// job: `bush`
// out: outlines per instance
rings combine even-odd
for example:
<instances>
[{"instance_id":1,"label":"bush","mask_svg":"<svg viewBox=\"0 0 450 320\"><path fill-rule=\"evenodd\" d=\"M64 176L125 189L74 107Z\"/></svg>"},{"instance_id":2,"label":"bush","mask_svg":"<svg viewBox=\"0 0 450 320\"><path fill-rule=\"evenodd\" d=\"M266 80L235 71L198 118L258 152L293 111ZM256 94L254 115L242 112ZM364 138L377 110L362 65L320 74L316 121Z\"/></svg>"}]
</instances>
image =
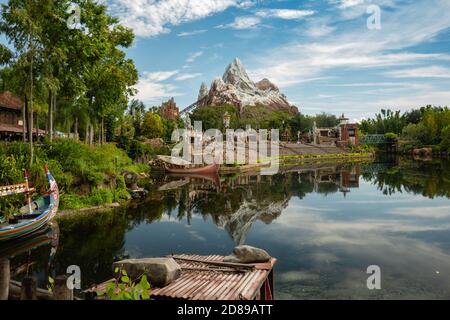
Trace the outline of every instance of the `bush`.
<instances>
[{"instance_id":1,"label":"bush","mask_svg":"<svg viewBox=\"0 0 450 320\"><path fill-rule=\"evenodd\" d=\"M166 146L158 147L154 147L148 144L142 143L141 141L133 139L128 139L124 137L121 137L117 146L125 151L130 158L135 161L139 161L143 159L148 159L154 157L159 154L166 155L170 154L170 150ZM142 170L137 173L144 172L148 171L148 167L146 170Z\"/></svg>"},{"instance_id":2,"label":"bush","mask_svg":"<svg viewBox=\"0 0 450 320\"><path fill-rule=\"evenodd\" d=\"M450 150L450 125L448 125L442 130L441 134L441 138L442 138L440 145L441 149L441 151L445 152L449 152Z\"/></svg>"},{"instance_id":3,"label":"bush","mask_svg":"<svg viewBox=\"0 0 450 320\"><path fill-rule=\"evenodd\" d=\"M34 148L35 158L32 166L30 169L30 181L36 190L36 195L48 189L47 180L43 170L43 165L48 164L50 170L58 183L61 193L61 209L74 209L114 202L113 190L100 188L113 176L117 176L118 183L116 193L116 199L128 199L125 183L121 178L120 174L125 168L134 172L144 172L148 166L142 166L134 165L124 150L117 148L115 144L107 144L100 146L90 146L71 140L64 139L38 146ZM0 184L4 185L19 183L24 181L23 170L29 166L29 145L19 142L12 143L0 143ZM7 209L6 204L18 209L23 203L23 197L9 198L0 200L0 207ZM91 192L87 195L79 195L79 185L87 184Z\"/></svg>"},{"instance_id":4,"label":"bush","mask_svg":"<svg viewBox=\"0 0 450 320\"><path fill-rule=\"evenodd\" d=\"M163 123L161 118L158 114L151 112L147 112L144 117L143 123L142 126L142 131L143 135L150 139L153 138L159 138L163 136L164 134L164 128Z\"/></svg>"},{"instance_id":5,"label":"bush","mask_svg":"<svg viewBox=\"0 0 450 320\"><path fill-rule=\"evenodd\" d=\"M407 139L422 144L426 143L428 135L428 131L424 124L422 123L418 123L420 124L410 124L404 128L402 132L402 136Z\"/></svg>"},{"instance_id":6,"label":"bush","mask_svg":"<svg viewBox=\"0 0 450 320\"><path fill-rule=\"evenodd\" d=\"M385 136L386 139L392 141L396 140L398 138L397 134L390 132L388 133L386 133Z\"/></svg>"}]
</instances>

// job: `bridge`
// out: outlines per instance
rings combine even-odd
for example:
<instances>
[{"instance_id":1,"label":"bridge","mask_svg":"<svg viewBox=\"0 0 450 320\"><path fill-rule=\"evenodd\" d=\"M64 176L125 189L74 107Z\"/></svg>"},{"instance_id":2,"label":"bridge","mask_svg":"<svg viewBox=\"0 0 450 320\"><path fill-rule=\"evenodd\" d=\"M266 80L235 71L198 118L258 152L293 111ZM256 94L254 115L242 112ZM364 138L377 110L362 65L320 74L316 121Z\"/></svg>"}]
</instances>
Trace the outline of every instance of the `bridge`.
<instances>
[{"instance_id":1,"label":"bridge","mask_svg":"<svg viewBox=\"0 0 450 320\"><path fill-rule=\"evenodd\" d=\"M360 137L359 142L361 144L378 145L391 144L393 141L386 139L385 135L383 134L370 134L368 135L367 135Z\"/></svg>"}]
</instances>

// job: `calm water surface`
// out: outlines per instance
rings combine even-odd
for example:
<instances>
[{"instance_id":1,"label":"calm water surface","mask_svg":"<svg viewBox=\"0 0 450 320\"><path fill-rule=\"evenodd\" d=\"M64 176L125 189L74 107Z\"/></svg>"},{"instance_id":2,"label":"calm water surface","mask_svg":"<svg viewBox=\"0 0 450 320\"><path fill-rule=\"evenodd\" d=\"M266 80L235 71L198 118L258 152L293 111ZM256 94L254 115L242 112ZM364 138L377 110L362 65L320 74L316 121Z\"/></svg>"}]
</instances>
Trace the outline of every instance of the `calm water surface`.
<instances>
[{"instance_id":1,"label":"calm water surface","mask_svg":"<svg viewBox=\"0 0 450 320\"><path fill-rule=\"evenodd\" d=\"M450 298L450 161L416 161L401 159L396 161L351 165L320 165L318 169L290 168L275 176L241 175L221 177L220 183L203 179L188 179L169 177L157 179L157 186L145 201L114 211L63 219L59 224L60 239L56 254L49 265L50 245L44 245L28 253L20 253L11 259L11 265L18 268L36 260L28 269L38 275L43 285L47 276L64 273L69 264L81 266L83 287L110 278L113 260L131 257L163 256L172 253L229 254L236 244L247 244L263 248L278 259L275 275L276 299L351 299ZM369 265L380 265L382 276L381 290L369 291L366 286L366 270Z\"/></svg>"}]
</instances>

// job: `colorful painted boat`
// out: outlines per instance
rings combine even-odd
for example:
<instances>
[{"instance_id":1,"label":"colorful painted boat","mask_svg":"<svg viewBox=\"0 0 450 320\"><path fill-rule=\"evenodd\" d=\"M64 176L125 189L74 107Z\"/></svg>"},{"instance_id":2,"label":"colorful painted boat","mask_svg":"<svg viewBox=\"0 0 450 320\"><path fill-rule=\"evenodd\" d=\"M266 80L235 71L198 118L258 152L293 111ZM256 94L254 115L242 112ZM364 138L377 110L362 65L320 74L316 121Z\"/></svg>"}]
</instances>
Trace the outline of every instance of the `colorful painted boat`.
<instances>
[{"instance_id":1,"label":"colorful painted boat","mask_svg":"<svg viewBox=\"0 0 450 320\"><path fill-rule=\"evenodd\" d=\"M45 170L50 187L48 194L41 197L34 201L28 201L28 214L14 215L14 223L6 223L0 224L0 242L2 242L27 236L32 234L44 227L56 216L59 205L59 192L58 185L46 166ZM26 194L28 199L32 190L28 186L28 176L25 177L26 183L17 185L4 187L0 187L0 196L10 195L23 193Z\"/></svg>"},{"instance_id":2,"label":"colorful painted boat","mask_svg":"<svg viewBox=\"0 0 450 320\"><path fill-rule=\"evenodd\" d=\"M10 242L9 241L0 243L0 257L6 258L10 259L25 253L28 253L36 249L47 245L51 245L52 249L50 253L50 257L49 261L53 261L54 252L55 254L59 243L59 232L60 234L58 223L55 221L51 221L50 223L32 234Z\"/></svg>"}]
</instances>

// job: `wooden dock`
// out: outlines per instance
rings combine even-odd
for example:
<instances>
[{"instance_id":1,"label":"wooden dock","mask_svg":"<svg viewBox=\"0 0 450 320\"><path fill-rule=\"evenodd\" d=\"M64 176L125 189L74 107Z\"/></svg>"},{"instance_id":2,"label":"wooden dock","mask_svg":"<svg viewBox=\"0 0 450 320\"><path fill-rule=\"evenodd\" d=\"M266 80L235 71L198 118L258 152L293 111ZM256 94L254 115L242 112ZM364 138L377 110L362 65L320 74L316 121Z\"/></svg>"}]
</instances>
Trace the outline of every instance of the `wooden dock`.
<instances>
[{"instance_id":1,"label":"wooden dock","mask_svg":"<svg viewBox=\"0 0 450 320\"><path fill-rule=\"evenodd\" d=\"M240 264L224 263L224 256L214 255L204 256L183 254L170 256L175 259L181 267L182 272L180 277L168 285L162 288L151 288L151 299L196 300L274 300L273 268L276 262L276 258L272 258L267 263ZM86 294L94 295L98 291L104 291L108 283L115 280L111 279L85 291Z\"/></svg>"}]
</instances>

